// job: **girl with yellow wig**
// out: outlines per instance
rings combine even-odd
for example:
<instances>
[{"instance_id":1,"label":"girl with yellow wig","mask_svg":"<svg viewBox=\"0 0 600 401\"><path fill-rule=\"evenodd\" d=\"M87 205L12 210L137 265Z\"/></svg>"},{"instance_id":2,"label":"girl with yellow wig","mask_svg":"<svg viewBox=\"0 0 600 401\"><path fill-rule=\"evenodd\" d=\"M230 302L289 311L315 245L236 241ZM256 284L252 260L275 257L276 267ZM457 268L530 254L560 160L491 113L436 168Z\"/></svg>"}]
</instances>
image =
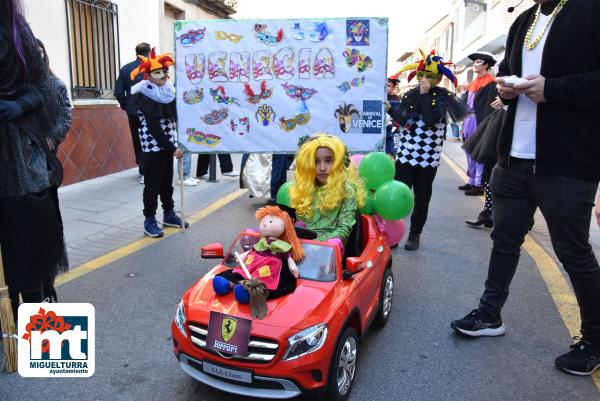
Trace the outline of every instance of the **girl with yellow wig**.
<instances>
[{"instance_id":1,"label":"girl with yellow wig","mask_svg":"<svg viewBox=\"0 0 600 401\"><path fill-rule=\"evenodd\" d=\"M337 137L323 133L318 133L302 144L296 156L295 182L290 189L291 206L296 209L297 216L305 222L308 228L317 232L317 240L331 242L339 246L342 251L356 221L356 209L364 204L366 193L362 182L355 167L351 165L345 144Z\"/></svg>"}]
</instances>

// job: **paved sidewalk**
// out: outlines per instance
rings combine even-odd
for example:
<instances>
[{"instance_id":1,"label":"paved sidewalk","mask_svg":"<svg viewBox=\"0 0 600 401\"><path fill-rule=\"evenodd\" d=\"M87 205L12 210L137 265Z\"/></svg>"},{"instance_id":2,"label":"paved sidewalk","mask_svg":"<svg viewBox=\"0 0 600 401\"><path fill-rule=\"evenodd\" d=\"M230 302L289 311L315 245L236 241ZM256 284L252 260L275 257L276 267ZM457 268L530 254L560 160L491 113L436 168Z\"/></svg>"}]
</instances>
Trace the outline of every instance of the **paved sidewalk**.
<instances>
[{"instance_id":1,"label":"paved sidewalk","mask_svg":"<svg viewBox=\"0 0 600 401\"><path fill-rule=\"evenodd\" d=\"M64 230L71 269L143 237L143 210L142 194L144 186L140 184L137 168L136 168L59 188L59 196L64 226ZM185 215L189 216L217 200L239 188L239 177L230 177L222 176L217 162L217 183L211 183L203 180L196 186L184 186L184 199ZM180 192L178 178L174 178L174 190L175 210L180 211ZM240 170L241 154L232 154L234 170ZM156 219L162 221L162 212L160 201ZM196 170L196 158L194 155L191 172L193 177Z\"/></svg>"},{"instance_id":2,"label":"paved sidewalk","mask_svg":"<svg viewBox=\"0 0 600 401\"><path fill-rule=\"evenodd\" d=\"M535 215L535 225L531 233L536 240L538 240L545 250L557 260L552 249L550 238L545 221L541 213L538 208ZM465 154L461 147L463 143L460 143L445 141L443 150L443 154L447 156L465 171L467 166ZM596 222L595 216L592 216L592 219L590 227L590 242L597 257L600 257L600 228ZM478 216L468 216L467 219L474 218Z\"/></svg>"}]
</instances>

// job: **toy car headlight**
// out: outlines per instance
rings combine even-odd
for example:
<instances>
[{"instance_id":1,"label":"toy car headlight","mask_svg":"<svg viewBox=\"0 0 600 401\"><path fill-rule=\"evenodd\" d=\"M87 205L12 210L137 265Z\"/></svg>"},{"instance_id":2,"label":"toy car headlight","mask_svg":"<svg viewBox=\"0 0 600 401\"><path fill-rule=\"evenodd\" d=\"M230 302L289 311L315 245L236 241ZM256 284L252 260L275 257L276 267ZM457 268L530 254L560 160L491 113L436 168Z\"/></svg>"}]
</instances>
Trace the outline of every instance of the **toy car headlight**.
<instances>
[{"instance_id":1,"label":"toy car headlight","mask_svg":"<svg viewBox=\"0 0 600 401\"><path fill-rule=\"evenodd\" d=\"M184 337L188 337L187 336L185 329L185 325L186 317L184 304L182 299L178 305L177 310L175 314L174 321L176 325Z\"/></svg>"},{"instance_id":2,"label":"toy car headlight","mask_svg":"<svg viewBox=\"0 0 600 401\"><path fill-rule=\"evenodd\" d=\"M326 324L322 323L303 330L293 336L288 338L288 346L285 354L282 360L293 360L316 351L322 347L326 339L328 330Z\"/></svg>"}]
</instances>

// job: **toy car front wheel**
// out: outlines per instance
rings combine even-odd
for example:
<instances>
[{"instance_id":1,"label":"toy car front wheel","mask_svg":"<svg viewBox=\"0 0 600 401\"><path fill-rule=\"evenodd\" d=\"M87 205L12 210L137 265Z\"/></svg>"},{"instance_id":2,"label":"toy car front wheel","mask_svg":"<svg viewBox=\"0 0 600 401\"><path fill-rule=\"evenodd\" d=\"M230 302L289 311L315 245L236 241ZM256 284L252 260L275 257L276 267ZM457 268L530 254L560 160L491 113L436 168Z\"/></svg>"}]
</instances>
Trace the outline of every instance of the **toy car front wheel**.
<instances>
[{"instance_id":1,"label":"toy car front wheel","mask_svg":"<svg viewBox=\"0 0 600 401\"><path fill-rule=\"evenodd\" d=\"M380 299L379 306L377 314L375 318L375 324L379 326L384 326L387 322L391 313L392 304L393 298L394 284L394 280L391 268L387 268L384 273L383 278L381 283L380 294Z\"/></svg>"},{"instance_id":2,"label":"toy car front wheel","mask_svg":"<svg viewBox=\"0 0 600 401\"><path fill-rule=\"evenodd\" d=\"M358 337L356 331L351 327L347 327L343 334L338 341L332 363L331 369L329 374L326 393L322 395L322 400L335 401L345 401L349 396L352 386L355 374L358 352Z\"/></svg>"}]
</instances>

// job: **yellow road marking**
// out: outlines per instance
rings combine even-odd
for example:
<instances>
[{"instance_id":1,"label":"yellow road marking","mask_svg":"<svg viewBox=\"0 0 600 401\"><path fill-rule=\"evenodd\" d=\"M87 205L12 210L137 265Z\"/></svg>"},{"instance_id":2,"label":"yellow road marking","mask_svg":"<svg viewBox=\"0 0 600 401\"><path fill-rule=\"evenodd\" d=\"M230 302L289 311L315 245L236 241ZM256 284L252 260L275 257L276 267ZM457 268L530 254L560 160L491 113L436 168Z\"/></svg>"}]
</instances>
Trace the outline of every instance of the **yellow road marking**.
<instances>
[{"instance_id":1,"label":"yellow road marking","mask_svg":"<svg viewBox=\"0 0 600 401\"><path fill-rule=\"evenodd\" d=\"M550 254L534 240L532 236L527 235L524 242L523 247L533 259L543 279L556 306L560 316L569 332L572 337L580 335L581 322L578 304L575 296L570 286L561 272L558 266ZM464 171L452 160L442 153L442 157L454 172L464 180L468 178ZM593 381L600 392L600 370L597 370L592 376Z\"/></svg>"},{"instance_id":2,"label":"yellow road marking","mask_svg":"<svg viewBox=\"0 0 600 401\"><path fill-rule=\"evenodd\" d=\"M107 265L157 242L182 231L179 229L171 228L164 230L163 238L154 238L146 237L122 247L109 252L97 258L87 262L60 275L56 278L55 287L69 282ZM200 220L239 197L247 191L247 189L240 189L214 202L205 208L194 214L186 218L190 225Z\"/></svg>"}]
</instances>

